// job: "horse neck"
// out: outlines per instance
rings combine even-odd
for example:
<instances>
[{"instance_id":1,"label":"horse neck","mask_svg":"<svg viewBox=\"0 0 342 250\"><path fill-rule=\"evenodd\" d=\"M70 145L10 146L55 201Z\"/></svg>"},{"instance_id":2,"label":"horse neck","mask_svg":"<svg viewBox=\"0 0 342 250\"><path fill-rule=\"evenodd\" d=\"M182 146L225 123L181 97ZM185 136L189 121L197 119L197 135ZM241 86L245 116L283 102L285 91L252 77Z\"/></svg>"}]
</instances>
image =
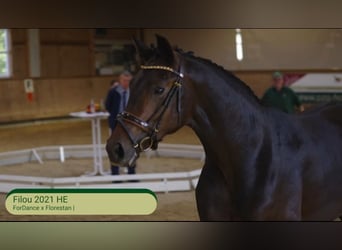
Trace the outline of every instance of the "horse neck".
<instances>
[{"instance_id":1,"label":"horse neck","mask_svg":"<svg viewBox=\"0 0 342 250\"><path fill-rule=\"evenodd\" d=\"M222 159L227 160L226 157L230 157L229 160L239 162L244 159L247 148L255 148L262 141L265 128L265 117L263 114L263 109L258 100L251 91L238 79L221 69L209 68L204 65L199 64L197 72L193 71L191 75L193 87L196 96L193 114L189 126L192 127L204 146L207 156L212 155L212 159Z\"/></svg>"}]
</instances>

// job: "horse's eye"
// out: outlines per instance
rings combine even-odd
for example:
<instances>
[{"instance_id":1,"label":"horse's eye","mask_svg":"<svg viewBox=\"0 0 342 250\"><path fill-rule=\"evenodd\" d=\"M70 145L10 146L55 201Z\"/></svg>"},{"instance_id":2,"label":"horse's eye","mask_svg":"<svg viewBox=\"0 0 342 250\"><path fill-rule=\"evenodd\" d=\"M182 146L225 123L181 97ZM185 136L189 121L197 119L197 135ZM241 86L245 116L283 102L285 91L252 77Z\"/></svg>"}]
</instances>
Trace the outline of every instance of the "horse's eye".
<instances>
[{"instance_id":1,"label":"horse's eye","mask_svg":"<svg viewBox=\"0 0 342 250\"><path fill-rule=\"evenodd\" d=\"M159 87L159 86L155 88L154 91L155 94L159 94L159 95L163 93L164 92L164 88L163 87Z\"/></svg>"}]
</instances>

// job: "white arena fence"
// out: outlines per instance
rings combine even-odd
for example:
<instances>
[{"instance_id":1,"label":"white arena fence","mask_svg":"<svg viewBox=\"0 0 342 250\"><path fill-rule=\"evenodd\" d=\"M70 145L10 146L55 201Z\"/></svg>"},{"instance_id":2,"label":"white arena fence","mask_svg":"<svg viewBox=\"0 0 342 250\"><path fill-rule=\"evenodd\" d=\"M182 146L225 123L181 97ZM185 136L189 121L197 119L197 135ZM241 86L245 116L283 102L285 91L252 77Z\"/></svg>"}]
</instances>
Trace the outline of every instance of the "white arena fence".
<instances>
[{"instance_id":1,"label":"white arena fence","mask_svg":"<svg viewBox=\"0 0 342 250\"><path fill-rule=\"evenodd\" d=\"M147 188L154 192L188 191L196 187L201 169L185 172L150 173L148 174L120 175L116 176L111 175L97 176L60 177L56 178L46 177L12 175L0 175L0 193L7 193L13 189L18 188ZM34 162L44 165L44 160L59 160L62 162L69 158L77 159L80 158L93 158L93 145L67 145L65 146L50 146L0 153L0 171L2 166L4 166ZM205 157L204 151L202 145L168 144L159 143L158 150L144 152L147 158L154 157L163 157L186 158L197 159L203 161ZM101 152L103 157L107 157L104 143L101 147ZM114 181L124 181L121 183L111 183ZM139 180L139 182L128 182L133 180Z\"/></svg>"}]
</instances>

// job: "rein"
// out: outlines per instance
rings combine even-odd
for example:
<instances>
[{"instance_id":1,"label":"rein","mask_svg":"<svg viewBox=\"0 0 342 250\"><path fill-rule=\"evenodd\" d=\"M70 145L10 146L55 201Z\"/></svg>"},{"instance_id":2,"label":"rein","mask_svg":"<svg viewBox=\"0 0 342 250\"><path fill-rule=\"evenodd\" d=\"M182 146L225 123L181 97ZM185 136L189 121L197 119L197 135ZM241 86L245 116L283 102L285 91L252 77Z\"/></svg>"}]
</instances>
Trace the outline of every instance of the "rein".
<instances>
[{"instance_id":1,"label":"rein","mask_svg":"<svg viewBox=\"0 0 342 250\"><path fill-rule=\"evenodd\" d=\"M178 123L180 123L181 103L181 94L182 80L184 76L181 72L175 70L169 67L163 66L153 65L149 66L145 65L140 65L141 69L146 70L163 70L171 72L178 76L177 78L168 92L160 107L157 108L146 121L143 120L131 113L124 111L118 114L117 119L118 122L122 127L128 136L134 148L136 153L136 157L140 154L138 153L151 149L156 149L158 144L157 137L159 130L160 123L162 119L164 114L168 107L174 95L177 94L177 103ZM132 124L146 132L146 136L140 139L135 141L127 128L126 124L127 122ZM151 124L151 120L158 114L159 114L155 120L157 121L153 124Z\"/></svg>"}]
</instances>

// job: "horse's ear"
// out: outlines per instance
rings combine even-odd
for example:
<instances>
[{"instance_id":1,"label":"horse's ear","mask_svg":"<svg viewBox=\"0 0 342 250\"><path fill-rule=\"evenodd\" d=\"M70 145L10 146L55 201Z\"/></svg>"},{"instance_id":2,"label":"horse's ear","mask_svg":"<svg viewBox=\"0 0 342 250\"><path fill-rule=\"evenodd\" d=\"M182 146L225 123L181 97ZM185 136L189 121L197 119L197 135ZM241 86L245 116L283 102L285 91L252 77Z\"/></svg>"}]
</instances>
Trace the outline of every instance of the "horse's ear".
<instances>
[{"instance_id":1,"label":"horse's ear","mask_svg":"<svg viewBox=\"0 0 342 250\"><path fill-rule=\"evenodd\" d=\"M141 41L135 38L133 38L134 43L138 54L139 55L140 63L144 63L150 59L152 57L153 53L153 49L152 49L148 47Z\"/></svg>"},{"instance_id":2,"label":"horse's ear","mask_svg":"<svg viewBox=\"0 0 342 250\"><path fill-rule=\"evenodd\" d=\"M175 59L174 58L173 50L170 44L166 38L156 34L157 42L157 50L161 58L169 65L173 65Z\"/></svg>"}]
</instances>

